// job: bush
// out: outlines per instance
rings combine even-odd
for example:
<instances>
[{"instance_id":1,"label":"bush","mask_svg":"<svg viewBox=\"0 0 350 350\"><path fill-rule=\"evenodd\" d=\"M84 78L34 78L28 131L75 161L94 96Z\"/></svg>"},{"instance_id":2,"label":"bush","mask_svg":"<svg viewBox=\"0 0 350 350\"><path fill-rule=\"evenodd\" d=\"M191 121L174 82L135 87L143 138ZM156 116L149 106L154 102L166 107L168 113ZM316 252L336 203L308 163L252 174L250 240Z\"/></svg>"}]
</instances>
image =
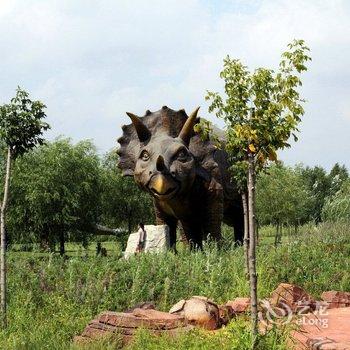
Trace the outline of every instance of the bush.
<instances>
[{"instance_id":1,"label":"bush","mask_svg":"<svg viewBox=\"0 0 350 350\"><path fill-rule=\"evenodd\" d=\"M323 220L326 220L334 222L337 221L341 221L350 222L350 180L344 182L340 189L334 196L328 197L324 206L322 213Z\"/></svg>"}]
</instances>

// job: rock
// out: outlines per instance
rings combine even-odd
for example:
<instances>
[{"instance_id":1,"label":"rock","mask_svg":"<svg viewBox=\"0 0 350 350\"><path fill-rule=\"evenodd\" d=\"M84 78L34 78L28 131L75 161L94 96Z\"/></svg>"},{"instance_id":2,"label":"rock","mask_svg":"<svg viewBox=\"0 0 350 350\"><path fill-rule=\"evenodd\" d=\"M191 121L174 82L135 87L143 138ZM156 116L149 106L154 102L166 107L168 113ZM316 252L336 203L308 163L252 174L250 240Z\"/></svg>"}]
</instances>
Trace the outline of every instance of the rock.
<instances>
[{"instance_id":1,"label":"rock","mask_svg":"<svg viewBox=\"0 0 350 350\"><path fill-rule=\"evenodd\" d=\"M194 325L199 326L206 329L211 330L217 329L220 325L219 310L218 306L214 302L209 299L205 297L199 296L194 296L187 300L182 300L177 303L170 309L169 313L183 316L190 324Z\"/></svg>"},{"instance_id":2,"label":"rock","mask_svg":"<svg viewBox=\"0 0 350 350\"><path fill-rule=\"evenodd\" d=\"M146 309L135 309L130 313L106 312L99 315L97 319L99 323L116 327L135 328L141 327L149 329L170 329L185 325L185 318L178 315L171 315L171 314L152 309L144 310Z\"/></svg>"},{"instance_id":3,"label":"rock","mask_svg":"<svg viewBox=\"0 0 350 350\"><path fill-rule=\"evenodd\" d=\"M291 333L291 337L293 346L290 347L294 350L303 350L307 349L314 350L350 350L350 307L338 308L327 310L321 314L315 312L301 317L298 322L301 328Z\"/></svg>"},{"instance_id":4,"label":"rock","mask_svg":"<svg viewBox=\"0 0 350 350\"><path fill-rule=\"evenodd\" d=\"M129 235L126 248L124 252L124 256L126 259L135 254L136 254L137 249L139 240L139 234L137 233L133 233Z\"/></svg>"},{"instance_id":5,"label":"rock","mask_svg":"<svg viewBox=\"0 0 350 350\"><path fill-rule=\"evenodd\" d=\"M150 309L135 308L130 312L126 313L106 311L99 315L87 325L81 335L74 338L74 342L81 344L88 343L94 340L114 333L119 334L122 338L124 344L130 341L138 328L145 328L155 335L167 334L172 335L176 335L184 331L188 331L194 327L188 325L183 316L179 315L174 315L156 310Z\"/></svg>"},{"instance_id":6,"label":"rock","mask_svg":"<svg viewBox=\"0 0 350 350\"><path fill-rule=\"evenodd\" d=\"M177 313L183 310L185 303L186 305L186 301L187 300L183 299L181 300L174 305L173 305L169 311L169 313L174 314L172 313Z\"/></svg>"},{"instance_id":7,"label":"rock","mask_svg":"<svg viewBox=\"0 0 350 350\"><path fill-rule=\"evenodd\" d=\"M231 306L225 305L219 305L219 314L220 326L226 325L234 318L236 314Z\"/></svg>"},{"instance_id":8,"label":"rock","mask_svg":"<svg viewBox=\"0 0 350 350\"><path fill-rule=\"evenodd\" d=\"M145 226L146 232L146 238L145 251L154 252L158 253L159 252L163 252L167 250L170 246L169 226L165 225L147 225Z\"/></svg>"},{"instance_id":9,"label":"rock","mask_svg":"<svg viewBox=\"0 0 350 350\"><path fill-rule=\"evenodd\" d=\"M328 308L333 308L350 307L350 292L334 291L329 291L322 293L321 297L321 299L328 303Z\"/></svg>"},{"instance_id":10,"label":"rock","mask_svg":"<svg viewBox=\"0 0 350 350\"><path fill-rule=\"evenodd\" d=\"M247 312L249 310L250 306L250 298L240 297L238 297L231 301L226 302L226 306L230 307L234 313L238 314Z\"/></svg>"},{"instance_id":11,"label":"rock","mask_svg":"<svg viewBox=\"0 0 350 350\"><path fill-rule=\"evenodd\" d=\"M286 310L288 312L303 314L311 311L315 309L315 302L308 293L298 286L291 284L286 283L282 283L272 292L270 302L272 306L279 307Z\"/></svg>"},{"instance_id":12,"label":"rock","mask_svg":"<svg viewBox=\"0 0 350 350\"><path fill-rule=\"evenodd\" d=\"M146 237L146 241L144 249L144 252L150 252L157 253L166 251L170 247L169 234L169 227L166 225L145 225ZM136 253L138 245L139 239L139 233L133 233L129 235L126 249L124 253L124 257L128 258Z\"/></svg>"}]
</instances>

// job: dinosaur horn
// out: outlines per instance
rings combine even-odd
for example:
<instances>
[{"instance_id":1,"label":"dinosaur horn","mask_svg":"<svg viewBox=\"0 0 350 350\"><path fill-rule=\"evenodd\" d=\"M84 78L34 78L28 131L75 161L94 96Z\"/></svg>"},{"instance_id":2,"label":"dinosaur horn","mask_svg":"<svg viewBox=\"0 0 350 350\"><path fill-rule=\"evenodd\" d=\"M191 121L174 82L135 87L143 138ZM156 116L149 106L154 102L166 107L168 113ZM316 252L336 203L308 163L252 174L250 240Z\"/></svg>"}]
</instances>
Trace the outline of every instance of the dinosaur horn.
<instances>
[{"instance_id":1,"label":"dinosaur horn","mask_svg":"<svg viewBox=\"0 0 350 350\"><path fill-rule=\"evenodd\" d=\"M187 119L180 132L178 137L184 141L184 143L188 145L193 131L193 128L195 124L198 112L198 111L200 107L197 108L197 109L193 111L189 117Z\"/></svg>"},{"instance_id":2,"label":"dinosaur horn","mask_svg":"<svg viewBox=\"0 0 350 350\"><path fill-rule=\"evenodd\" d=\"M130 118L136 130L136 132L141 143L142 142L146 142L151 137L151 133L149 130L141 120L139 117L134 114L127 112L126 113Z\"/></svg>"}]
</instances>

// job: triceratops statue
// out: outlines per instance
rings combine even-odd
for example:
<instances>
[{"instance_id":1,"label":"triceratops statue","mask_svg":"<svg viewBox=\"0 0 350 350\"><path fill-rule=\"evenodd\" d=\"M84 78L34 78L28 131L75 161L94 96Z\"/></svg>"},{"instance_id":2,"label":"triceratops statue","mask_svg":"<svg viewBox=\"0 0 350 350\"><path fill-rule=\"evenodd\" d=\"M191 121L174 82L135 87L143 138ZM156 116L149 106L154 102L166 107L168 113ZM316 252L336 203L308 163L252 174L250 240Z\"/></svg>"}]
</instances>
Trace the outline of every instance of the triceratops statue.
<instances>
[{"instance_id":1,"label":"triceratops statue","mask_svg":"<svg viewBox=\"0 0 350 350\"><path fill-rule=\"evenodd\" d=\"M118 140L120 146L118 153L120 157L118 166L122 169L124 175L133 176L138 185L153 196L157 224L165 224L169 226L170 232L170 245L175 248L177 223L181 223L184 237L194 246L201 247L203 239L210 237L216 240L221 239L221 225L222 221L233 227L236 241L242 243L243 233L243 213L240 196L228 173L227 154L210 140L203 140L194 131L194 126L199 120L197 116L199 107L188 117L184 110L175 111L163 105L161 110L154 112L147 111L143 117L139 117L131 113L127 113L133 124L122 126L123 134Z\"/></svg>"}]
</instances>

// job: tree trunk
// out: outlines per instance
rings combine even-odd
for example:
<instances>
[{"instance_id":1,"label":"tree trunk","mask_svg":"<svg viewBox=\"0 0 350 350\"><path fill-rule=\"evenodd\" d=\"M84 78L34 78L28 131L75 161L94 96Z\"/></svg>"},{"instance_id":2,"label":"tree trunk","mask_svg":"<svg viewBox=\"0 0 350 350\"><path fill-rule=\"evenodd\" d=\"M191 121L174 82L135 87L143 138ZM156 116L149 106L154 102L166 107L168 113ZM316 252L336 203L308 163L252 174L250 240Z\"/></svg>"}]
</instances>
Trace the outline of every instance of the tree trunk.
<instances>
[{"instance_id":1,"label":"tree trunk","mask_svg":"<svg viewBox=\"0 0 350 350\"><path fill-rule=\"evenodd\" d=\"M50 251L51 245L50 247L50 243L52 244L49 239L49 237L46 230L44 229L43 229L41 234L40 235L40 240L39 245L40 243L40 249L43 251Z\"/></svg>"},{"instance_id":2,"label":"tree trunk","mask_svg":"<svg viewBox=\"0 0 350 350\"><path fill-rule=\"evenodd\" d=\"M44 238L40 238L40 250L45 251L49 251L49 244L48 240Z\"/></svg>"},{"instance_id":3,"label":"tree trunk","mask_svg":"<svg viewBox=\"0 0 350 350\"><path fill-rule=\"evenodd\" d=\"M60 238L59 236L60 242L59 242L60 244L60 255L63 256L65 255L65 234L63 230L60 234Z\"/></svg>"},{"instance_id":4,"label":"tree trunk","mask_svg":"<svg viewBox=\"0 0 350 350\"><path fill-rule=\"evenodd\" d=\"M280 227L279 237L278 242L280 244L282 244L283 228L283 224L281 224Z\"/></svg>"},{"instance_id":5,"label":"tree trunk","mask_svg":"<svg viewBox=\"0 0 350 350\"><path fill-rule=\"evenodd\" d=\"M3 201L1 205L0 222L0 234L1 238L0 241L1 245L0 254L0 272L1 306L1 319L3 328L7 327L7 319L6 286L6 243L5 220L5 216L7 207L9 192L10 175L11 167L11 149L12 148L8 147L6 169L5 177L4 192Z\"/></svg>"},{"instance_id":6,"label":"tree trunk","mask_svg":"<svg viewBox=\"0 0 350 350\"><path fill-rule=\"evenodd\" d=\"M255 349L257 340L258 332L258 312L257 287L256 259L256 245L255 214L255 163L253 154L249 154L248 159L248 207L249 229L249 271L250 285L251 307L252 340L252 349Z\"/></svg>"},{"instance_id":7,"label":"tree trunk","mask_svg":"<svg viewBox=\"0 0 350 350\"><path fill-rule=\"evenodd\" d=\"M278 222L277 221L276 228L275 236L275 240L274 244L276 248L278 244L279 231L279 228L280 226Z\"/></svg>"},{"instance_id":8,"label":"tree trunk","mask_svg":"<svg viewBox=\"0 0 350 350\"><path fill-rule=\"evenodd\" d=\"M247 194L245 191L242 195L243 212L244 216L244 237L243 242L244 250L245 266L245 270L247 279L249 279L249 254L248 256L249 248L249 224L248 211Z\"/></svg>"}]
</instances>

